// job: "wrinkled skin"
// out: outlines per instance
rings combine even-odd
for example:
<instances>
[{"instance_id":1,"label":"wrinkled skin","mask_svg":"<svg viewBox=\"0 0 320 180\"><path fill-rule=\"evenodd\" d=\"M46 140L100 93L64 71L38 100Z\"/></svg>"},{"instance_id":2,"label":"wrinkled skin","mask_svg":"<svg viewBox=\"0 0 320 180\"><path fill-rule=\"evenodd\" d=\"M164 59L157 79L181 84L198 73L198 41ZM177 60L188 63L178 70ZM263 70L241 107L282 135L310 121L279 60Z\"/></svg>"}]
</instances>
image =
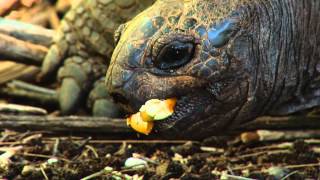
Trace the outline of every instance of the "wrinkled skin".
<instances>
[{"instance_id":1,"label":"wrinkled skin","mask_svg":"<svg viewBox=\"0 0 320 180\"><path fill-rule=\"evenodd\" d=\"M162 99L172 97L178 97L175 113L167 119L156 124L156 130L171 136L176 135L184 137L203 137L220 133L253 119L261 115L284 115L315 107L320 105L320 1L315 0L190 0L159 0L152 6L121 27L121 36L113 54L106 78L107 89L118 103L122 105L131 113L136 112L143 103L152 98Z\"/></svg>"}]
</instances>

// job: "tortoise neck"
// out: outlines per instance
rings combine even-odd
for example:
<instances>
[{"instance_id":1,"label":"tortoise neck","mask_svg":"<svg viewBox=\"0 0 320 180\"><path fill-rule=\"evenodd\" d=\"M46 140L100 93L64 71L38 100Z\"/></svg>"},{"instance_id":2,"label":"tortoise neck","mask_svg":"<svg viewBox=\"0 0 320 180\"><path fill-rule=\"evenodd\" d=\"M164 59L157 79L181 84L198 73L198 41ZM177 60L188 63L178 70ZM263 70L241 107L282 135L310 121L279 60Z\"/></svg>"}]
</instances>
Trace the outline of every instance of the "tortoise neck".
<instances>
[{"instance_id":1,"label":"tortoise neck","mask_svg":"<svg viewBox=\"0 0 320 180\"><path fill-rule=\"evenodd\" d=\"M251 69L254 79L252 80L254 88L252 88L253 93L257 93L264 105L261 111L266 112L276 104L288 101L295 96L301 96L305 93L304 90L310 86L309 82L317 76L319 76L319 72L315 68L319 62L320 45L320 1L316 0L260 0L248 4L245 9L248 22L249 39L251 46L249 56Z\"/></svg>"}]
</instances>

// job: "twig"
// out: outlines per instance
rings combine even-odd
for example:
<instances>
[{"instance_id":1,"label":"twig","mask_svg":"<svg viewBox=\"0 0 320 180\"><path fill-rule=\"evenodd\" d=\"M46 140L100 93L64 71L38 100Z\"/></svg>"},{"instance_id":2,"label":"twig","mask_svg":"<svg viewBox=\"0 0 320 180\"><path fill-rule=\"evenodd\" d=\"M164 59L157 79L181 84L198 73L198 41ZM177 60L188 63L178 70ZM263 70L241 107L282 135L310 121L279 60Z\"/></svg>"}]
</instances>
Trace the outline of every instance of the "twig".
<instances>
[{"instance_id":1,"label":"twig","mask_svg":"<svg viewBox=\"0 0 320 180\"><path fill-rule=\"evenodd\" d=\"M234 168L232 168L233 171L246 170L257 169L262 165L258 165L248 164L250 165L242 166L238 166Z\"/></svg>"},{"instance_id":2,"label":"twig","mask_svg":"<svg viewBox=\"0 0 320 180\"><path fill-rule=\"evenodd\" d=\"M114 171L113 170L111 167L108 167L104 168L104 169L100 171L85 177L80 180L87 180L99 177L105 174L110 174Z\"/></svg>"},{"instance_id":3,"label":"twig","mask_svg":"<svg viewBox=\"0 0 320 180\"><path fill-rule=\"evenodd\" d=\"M48 176L47 176L45 171L43 167L41 166L40 165L40 170L45 179L45 180L49 180Z\"/></svg>"},{"instance_id":4,"label":"twig","mask_svg":"<svg viewBox=\"0 0 320 180\"><path fill-rule=\"evenodd\" d=\"M8 82L9 81L15 79L22 79L26 80L31 81L35 80L36 74L39 73L39 68L38 68L34 66L29 66L12 62L6 61L2 61L4 62L0 62L0 85L1 85Z\"/></svg>"},{"instance_id":5,"label":"twig","mask_svg":"<svg viewBox=\"0 0 320 180\"><path fill-rule=\"evenodd\" d=\"M29 115L47 115L47 111L45 109L29 106L13 104L0 104L0 113L9 114Z\"/></svg>"},{"instance_id":6,"label":"twig","mask_svg":"<svg viewBox=\"0 0 320 180\"><path fill-rule=\"evenodd\" d=\"M89 144L121 144L124 142L125 142L129 144L184 144L188 141L178 140L167 140L169 141L163 140L92 140L87 143ZM18 142L0 142L0 146L17 145L26 145L26 143ZM42 138L45 139L41 142L48 144L55 144L56 142L57 141L51 140L45 140L48 138ZM80 140L76 140L74 141L78 141ZM55 155L54 152L53 155Z\"/></svg>"},{"instance_id":7,"label":"twig","mask_svg":"<svg viewBox=\"0 0 320 180\"><path fill-rule=\"evenodd\" d=\"M307 144L320 144L320 140L318 139L308 139L304 140Z\"/></svg>"},{"instance_id":8,"label":"twig","mask_svg":"<svg viewBox=\"0 0 320 180\"><path fill-rule=\"evenodd\" d=\"M95 157L95 158L99 158L99 156L97 152L94 147L93 147L89 145L84 146L91 151Z\"/></svg>"},{"instance_id":9,"label":"twig","mask_svg":"<svg viewBox=\"0 0 320 180\"><path fill-rule=\"evenodd\" d=\"M185 140L187 141L183 140L92 140L88 143L91 144L123 144L121 143L126 142L128 144L184 144L189 141Z\"/></svg>"},{"instance_id":10,"label":"twig","mask_svg":"<svg viewBox=\"0 0 320 180\"><path fill-rule=\"evenodd\" d=\"M53 36L54 36L54 31L49 29L27 23L22 22L18 21L1 18L0 19L0 33L9 35L21 40L28 41L32 43L42 45L48 47L51 45Z\"/></svg>"},{"instance_id":11,"label":"twig","mask_svg":"<svg viewBox=\"0 0 320 180\"><path fill-rule=\"evenodd\" d=\"M286 129L319 129L320 127L320 116L295 115L297 116L291 115L293 116L285 116L277 117L265 116L259 117L255 120L244 124L238 127L235 127L234 130L239 130L240 132L253 130L262 129L274 130L279 129L285 130Z\"/></svg>"},{"instance_id":12,"label":"twig","mask_svg":"<svg viewBox=\"0 0 320 180\"><path fill-rule=\"evenodd\" d=\"M311 167L315 167L320 166L320 163L311 163L309 164L304 164L292 165L284 166L284 168L291 169L300 168Z\"/></svg>"},{"instance_id":13,"label":"twig","mask_svg":"<svg viewBox=\"0 0 320 180\"><path fill-rule=\"evenodd\" d=\"M297 173L298 173L298 171L294 171L288 174L282 178L280 179L283 180L284 180Z\"/></svg>"},{"instance_id":14,"label":"twig","mask_svg":"<svg viewBox=\"0 0 320 180\"><path fill-rule=\"evenodd\" d=\"M121 138L123 139L114 139L108 140L110 139L105 139L99 140L101 139L95 139L97 140L92 139L87 143L90 144L123 144L123 142L127 143L128 144L184 144L188 142L196 143L200 143L198 141L184 140L174 140L156 139L158 138L152 139L148 139L144 140L144 139L139 140L133 139L127 139ZM80 136L59 136L59 139L62 140L66 140L77 141L77 142L85 140L84 139L84 138ZM55 141L56 137L45 137L43 138L44 142L46 141L50 141L49 142Z\"/></svg>"},{"instance_id":15,"label":"twig","mask_svg":"<svg viewBox=\"0 0 320 180\"><path fill-rule=\"evenodd\" d=\"M57 106L58 104L58 98L57 91L50 89L41 87L27 83L21 81L15 80L5 84L4 87L0 88L0 93L4 95L13 97L30 99L34 101L37 101L43 104L49 105L53 105Z\"/></svg>"},{"instance_id":16,"label":"twig","mask_svg":"<svg viewBox=\"0 0 320 180\"><path fill-rule=\"evenodd\" d=\"M112 134L122 135L125 134L129 135L130 134L136 134L126 125L126 121L122 119L114 119L106 117L96 117L74 116L57 117L45 116L24 116L4 115L0 115L0 128L2 129L9 128L7 129L26 130L45 130L59 132L84 132Z\"/></svg>"},{"instance_id":17,"label":"twig","mask_svg":"<svg viewBox=\"0 0 320 180\"><path fill-rule=\"evenodd\" d=\"M24 156L32 157L43 158L48 159L52 158L56 158L63 161L68 162L70 163L71 161L67 159L53 156L39 154L27 153L17 153L17 155Z\"/></svg>"},{"instance_id":18,"label":"twig","mask_svg":"<svg viewBox=\"0 0 320 180\"><path fill-rule=\"evenodd\" d=\"M270 151L270 150L268 151L263 151L250 154L247 154L238 156L238 158L242 159L254 157L266 154L268 155L281 154L289 154L293 152L289 150L274 150Z\"/></svg>"},{"instance_id":19,"label":"twig","mask_svg":"<svg viewBox=\"0 0 320 180\"><path fill-rule=\"evenodd\" d=\"M205 152L208 152L216 154L222 154L226 151L225 150L221 148L211 147L201 146L200 149Z\"/></svg>"},{"instance_id":20,"label":"twig","mask_svg":"<svg viewBox=\"0 0 320 180\"><path fill-rule=\"evenodd\" d=\"M250 149L249 150L250 152L255 151L267 150L278 149L288 149L293 148L294 144L293 142L281 142L283 143L275 144L268 145L266 146L258 147ZM304 142L306 142L305 140Z\"/></svg>"},{"instance_id":21,"label":"twig","mask_svg":"<svg viewBox=\"0 0 320 180\"><path fill-rule=\"evenodd\" d=\"M53 153L53 156L57 156L57 155L59 151L58 148L59 150L60 139L58 138L57 137L54 143L52 155Z\"/></svg>"},{"instance_id":22,"label":"twig","mask_svg":"<svg viewBox=\"0 0 320 180\"><path fill-rule=\"evenodd\" d=\"M83 151L84 147L86 147L86 146L91 139L91 137L89 137L87 138L79 143L78 142L78 146L75 151L78 152L80 152L76 154L78 155L75 155L72 159L72 161L74 161L80 157L85 153L83 152L87 152L91 149L87 149L86 151ZM78 154L80 153L81 151L81 154Z\"/></svg>"},{"instance_id":23,"label":"twig","mask_svg":"<svg viewBox=\"0 0 320 180\"><path fill-rule=\"evenodd\" d=\"M239 176L232 175L226 174L224 174L222 179L221 177L222 180L223 178L226 179L230 180L228 179L239 180L254 180L256 179L247 178Z\"/></svg>"},{"instance_id":24,"label":"twig","mask_svg":"<svg viewBox=\"0 0 320 180\"><path fill-rule=\"evenodd\" d=\"M42 63L42 59L43 60L48 51L47 47L45 47L40 45L32 44L32 43L20 40L8 35L0 34L0 59L7 60L12 60L25 64L38 65L39 67Z\"/></svg>"},{"instance_id":25,"label":"twig","mask_svg":"<svg viewBox=\"0 0 320 180\"><path fill-rule=\"evenodd\" d=\"M320 136L320 130L304 130L298 131L300 130L294 131L278 131L260 130L256 130L258 131L250 132L246 132L241 134L241 138L242 142L247 143L253 142L256 141L262 142L275 141L283 141L297 139L302 139L319 138Z\"/></svg>"},{"instance_id":26,"label":"twig","mask_svg":"<svg viewBox=\"0 0 320 180\"><path fill-rule=\"evenodd\" d=\"M42 138L42 134L33 134L35 135L31 135L27 137L22 139L21 141L23 144L27 144L31 142L33 140L34 140Z\"/></svg>"}]
</instances>

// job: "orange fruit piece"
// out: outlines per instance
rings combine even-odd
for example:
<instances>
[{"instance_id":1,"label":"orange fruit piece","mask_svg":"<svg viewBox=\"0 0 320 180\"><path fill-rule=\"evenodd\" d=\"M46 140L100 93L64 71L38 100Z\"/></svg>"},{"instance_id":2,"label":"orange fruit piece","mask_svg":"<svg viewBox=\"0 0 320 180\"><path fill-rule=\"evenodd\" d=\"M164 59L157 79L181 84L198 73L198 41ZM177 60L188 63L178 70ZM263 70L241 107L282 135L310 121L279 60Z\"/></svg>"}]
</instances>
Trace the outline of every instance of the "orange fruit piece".
<instances>
[{"instance_id":1,"label":"orange fruit piece","mask_svg":"<svg viewBox=\"0 0 320 180\"><path fill-rule=\"evenodd\" d=\"M134 114L127 118L127 125L134 129L136 131L143 134L148 135L152 130L154 126L154 121L161 120L165 119L173 114L175 105L176 105L176 98L172 98L164 100L154 99L148 100L140 109L138 113Z\"/></svg>"},{"instance_id":2,"label":"orange fruit piece","mask_svg":"<svg viewBox=\"0 0 320 180\"><path fill-rule=\"evenodd\" d=\"M127 125L134 129L136 131L143 134L148 135L152 131L154 124L152 121L145 122L147 121L142 120L141 113L139 112L135 114L134 114L127 118Z\"/></svg>"}]
</instances>

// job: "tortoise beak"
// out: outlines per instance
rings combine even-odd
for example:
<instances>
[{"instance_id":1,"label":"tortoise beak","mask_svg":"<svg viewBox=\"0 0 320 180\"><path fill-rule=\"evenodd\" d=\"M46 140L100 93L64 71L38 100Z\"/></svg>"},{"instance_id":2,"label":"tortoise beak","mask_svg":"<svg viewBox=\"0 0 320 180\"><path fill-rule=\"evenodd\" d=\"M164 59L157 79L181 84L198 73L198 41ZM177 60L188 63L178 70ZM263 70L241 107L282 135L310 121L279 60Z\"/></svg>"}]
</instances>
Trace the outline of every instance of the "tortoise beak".
<instances>
[{"instance_id":1,"label":"tortoise beak","mask_svg":"<svg viewBox=\"0 0 320 180\"><path fill-rule=\"evenodd\" d=\"M109 69L106 80L106 87L108 92L115 102L121 106L127 111L132 113L136 111L144 103L137 100L136 100L132 91L134 92L131 87L129 82L130 80L133 76L133 72L128 72L124 74L122 73L116 72L120 69L114 68L110 70L111 69Z\"/></svg>"}]
</instances>

